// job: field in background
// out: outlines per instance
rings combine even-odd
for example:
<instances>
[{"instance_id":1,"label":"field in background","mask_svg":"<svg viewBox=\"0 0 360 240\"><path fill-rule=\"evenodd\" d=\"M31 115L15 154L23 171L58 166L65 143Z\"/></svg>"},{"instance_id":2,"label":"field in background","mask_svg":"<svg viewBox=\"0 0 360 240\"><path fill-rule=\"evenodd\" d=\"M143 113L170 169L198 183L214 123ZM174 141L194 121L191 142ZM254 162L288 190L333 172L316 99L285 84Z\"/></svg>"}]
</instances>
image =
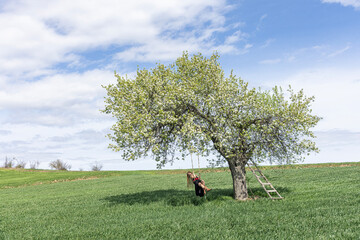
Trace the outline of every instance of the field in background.
<instances>
[{"instance_id":1,"label":"field in background","mask_svg":"<svg viewBox=\"0 0 360 240\"><path fill-rule=\"evenodd\" d=\"M0 189L5 188L24 187L24 186L44 184L68 181L86 180L100 178L115 176L136 175L183 174L192 169L172 170L126 171L69 171L47 170L19 169L14 169L0 168ZM279 165L271 166L261 166L261 169L296 169L307 168L330 167L360 166L360 162L349 162L345 163L335 163L313 164L284 165L278 166ZM199 171L203 173L229 171L229 168L204 168ZM200 170L194 169L196 173Z\"/></svg>"},{"instance_id":2,"label":"field in background","mask_svg":"<svg viewBox=\"0 0 360 240\"><path fill-rule=\"evenodd\" d=\"M202 177L213 190L208 195L206 200L194 197L193 189L186 189L185 170L145 171L123 171L79 172L15 170L0 169L0 234L0 239L218 239L359 239L360 213L360 163L340 163L342 164L301 165L276 167L263 167L265 174L285 199L278 201L270 201L250 172L248 176L249 184L253 194L260 198L255 201L238 202L232 199L232 182L230 174L226 169L202 169ZM89 179L85 181L71 181L77 179Z\"/></svg>"}]
</instances>

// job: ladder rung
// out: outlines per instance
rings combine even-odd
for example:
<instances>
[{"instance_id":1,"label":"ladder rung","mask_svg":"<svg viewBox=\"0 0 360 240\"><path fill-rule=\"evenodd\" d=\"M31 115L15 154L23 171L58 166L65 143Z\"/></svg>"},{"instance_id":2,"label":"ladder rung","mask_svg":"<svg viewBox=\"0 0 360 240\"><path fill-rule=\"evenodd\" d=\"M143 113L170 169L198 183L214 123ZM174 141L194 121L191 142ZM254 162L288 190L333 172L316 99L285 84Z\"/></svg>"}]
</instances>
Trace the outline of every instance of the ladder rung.
<instances>
[{"instance_id":1,"label":"ladder rung","mask_svg":"<svg viewBox=\"0 0 360 240\"><path fill-rule=\"evenodd\" d=\"M261 182L262 185L271 185L271 183L265 183Z\"/></svg>"},{"instance_id":2,"label":"ladder rung","mask_svg":"<svg viewBox=\"0 0 360 240\"><path fill-rule=\"evenodd\" d=\"M254 175L258 178L265 178L262 176ZM258 181L260 181L259 179Z\"/></svg>"},{"instance_id":3,"label":"ladder rung","mask_svg":"<svg viewBox=\"0 0 360 240\"><path fill-rule=\"evenodd\" d=\"M278 192L275 190L265 190L268 192Z\"/></svg>"}]
</instances>

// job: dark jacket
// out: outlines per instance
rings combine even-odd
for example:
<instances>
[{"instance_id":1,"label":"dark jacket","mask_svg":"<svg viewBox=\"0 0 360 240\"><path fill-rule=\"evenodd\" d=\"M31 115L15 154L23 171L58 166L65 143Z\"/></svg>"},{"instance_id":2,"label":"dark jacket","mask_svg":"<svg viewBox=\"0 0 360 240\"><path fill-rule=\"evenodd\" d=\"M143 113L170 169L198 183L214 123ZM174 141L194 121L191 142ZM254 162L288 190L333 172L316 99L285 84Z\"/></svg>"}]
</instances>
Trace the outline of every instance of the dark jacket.
<instances>
[{"instance_id":1,"label":"dark jacket","mask_svg":"<svg viewBox=\"0 0 360 240\"><path fill-rule=\"evenodd\" d=\"M201 181L201 178L200 180L197 176L193 181L193 182L195 186L195 192L196 196L203 197L204 195L204 189L202 188L198 185Z\"/></svg>"}]
</instances>

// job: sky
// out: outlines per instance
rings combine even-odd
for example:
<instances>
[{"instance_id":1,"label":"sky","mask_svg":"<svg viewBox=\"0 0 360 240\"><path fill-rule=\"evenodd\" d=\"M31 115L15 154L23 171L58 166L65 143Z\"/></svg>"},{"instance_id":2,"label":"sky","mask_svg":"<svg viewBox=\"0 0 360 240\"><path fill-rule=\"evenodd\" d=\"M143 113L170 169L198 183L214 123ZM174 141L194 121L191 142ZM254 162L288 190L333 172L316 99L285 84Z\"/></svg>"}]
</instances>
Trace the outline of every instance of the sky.
<instances>
[{"instance_id":1,"label":"sky","mask_svg":"<svg viewBox=\"0 0 360 240\"><path fill-rule=\"evenodd\" d=\"M115 0L79 0L75 1L65 0L58 1L38 0L0 0L0 166L7 157L29 162L40 162L39 168L48 169L50 162L59 159L71 165L73 170L90 170L94 164L103 165L103 170L122 170L155 169L157 163L150 157L131 162L122 161L121 154L107 148L110 142L106 135L116 120L100 112L104 107L104 98L107 92L100 86L115 83L114 71L122 75L134 76L138 68L152 68L159 62L169 64L186 51L192 54L199 53L209 56L216 50L220 55L220 62L227 76L232 69L236 75L249 82L250 86L268 89L276 85L286 88L290 84L294 90L304 89L306 96L316 96L312 111L323 118L314 129L320 153L310 155L303 163L316 163L360 161L360 41L360 0L241 0L237 1L215 0L135 0L131 1ZM169 169L191 168L190 158L164 167ZM202 158L200 167L206 167L206 162Z\"/></svg>"}]
</instances>

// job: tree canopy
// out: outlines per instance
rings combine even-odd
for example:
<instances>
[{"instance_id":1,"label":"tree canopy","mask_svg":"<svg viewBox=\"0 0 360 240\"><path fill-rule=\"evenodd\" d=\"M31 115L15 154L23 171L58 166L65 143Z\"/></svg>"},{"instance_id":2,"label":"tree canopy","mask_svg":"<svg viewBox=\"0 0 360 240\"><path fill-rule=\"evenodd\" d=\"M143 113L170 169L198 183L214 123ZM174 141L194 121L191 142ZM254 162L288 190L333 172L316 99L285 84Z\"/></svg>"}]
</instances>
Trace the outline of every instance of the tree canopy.
<instances>
[{"instance_id":1,"label":"tree canopy","mask_svg":"<svg viewBox=\"0 0 360 240\"><path fill-rule=\"evenodd\" d=\"M190 56L186 52L173 63L167 66L160 64L151 69L139 69L134 79L116 74L117 83L104 86L107 91L106 106L103 112L110 114L117 120L111 129L113 133L108 136L114 142L109 147L116 151L122 151L125 160L134 160L150 153L154 156L160 167L176 159L175 155L178 151L186 154L190 151L205 155L215 153L222 159L228 162L234 181L235 198L240 199L247 197L246 187L241 184L238 196L236 194L237 183L244 180L245 165L249 159L259 162L267 160L283 163L292 163L301 160L305 155L318 150L314 142L310 140L315 137L311 130L321 118L312 114L311 105L315 97L305 97L303 90L295 92L290 86L286 93L279 87L275 87L271 90L263 90L249 87L247 82L236 76L231 72L227 78L219 63L219 55L215 52L211 57L207 58L200 54ZM237 176L238 171L243 173Z\"/></svg>"}]
</instances>

